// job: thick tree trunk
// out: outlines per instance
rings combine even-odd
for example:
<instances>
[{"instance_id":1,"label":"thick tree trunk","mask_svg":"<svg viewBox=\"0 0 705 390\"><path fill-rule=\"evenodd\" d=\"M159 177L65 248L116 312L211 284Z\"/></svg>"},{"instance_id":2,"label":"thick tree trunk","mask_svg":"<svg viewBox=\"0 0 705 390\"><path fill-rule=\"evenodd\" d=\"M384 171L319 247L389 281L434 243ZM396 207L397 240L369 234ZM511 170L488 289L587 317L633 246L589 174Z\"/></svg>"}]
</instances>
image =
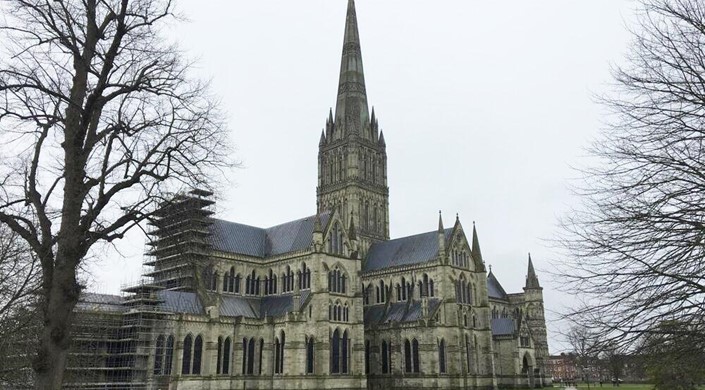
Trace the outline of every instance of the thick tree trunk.
<instances>
[{"instance_id":1,"label":"thick tree trunk","mask_svg":"<svg viewBox=\"0 0 705 390\"><path fill-rule=\"evenodd\" d=\"M64 266L55 268L52 282L44 292L44 298L41 306L43 325L39 338L38 352L34 364L36 375L35 390L60 390L62 385L67 361L68 350L70 345L70 332L73 315L73 310L78 300L80 288L75 279L75 274Z\"/></svg>"}]
</instances>

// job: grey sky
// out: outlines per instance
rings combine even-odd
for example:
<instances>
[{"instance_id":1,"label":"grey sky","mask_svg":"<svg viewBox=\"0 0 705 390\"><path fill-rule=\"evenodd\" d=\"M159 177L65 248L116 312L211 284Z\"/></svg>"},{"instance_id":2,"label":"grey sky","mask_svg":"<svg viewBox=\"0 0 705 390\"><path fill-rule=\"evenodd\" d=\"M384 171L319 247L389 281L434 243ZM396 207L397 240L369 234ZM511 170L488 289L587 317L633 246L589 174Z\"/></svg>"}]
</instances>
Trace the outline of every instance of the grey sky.
<instances>
[{"instance_id":1,"label":"grey sky","mask_svg":"<svg viewBox=\"0 0 705 390\"><path fill-rule=\"evenodd\" d=\"M523 286L528 251L538 269L549 311L570 300L556 291L545 271L556 256L543 240L555 234L556 218L575 202L568 190L569 179L578 175L569 167L583 164L584 149L602 125L599 108L591 95L604 91L610 81L609 66L622 60L630 37L625 28L633 18L635 2L624 0L476 1L356 0L368 96L376 112L387 143L389 172L391 236L398 237L436 229L439 208L449 226L458 212L467 232L476 220L483 256L507 291L516 293ZM329 109L335 104L346 0L271 1L208 1L182 0L178 5L190 22L176 26L169 34L197 62L196 74L212 80L213 92L221 99L243 169L233 171L219 206L219 217L253 225L266 227L315 213L317 143ZM91 265L93 290L117 294L121 283L137 280L141 271L142 238L137 234L118 245L125 258L110 253ZM552 352L560 350L555 332L549 323L549 341Z\"/></svg>"}]
</instances>

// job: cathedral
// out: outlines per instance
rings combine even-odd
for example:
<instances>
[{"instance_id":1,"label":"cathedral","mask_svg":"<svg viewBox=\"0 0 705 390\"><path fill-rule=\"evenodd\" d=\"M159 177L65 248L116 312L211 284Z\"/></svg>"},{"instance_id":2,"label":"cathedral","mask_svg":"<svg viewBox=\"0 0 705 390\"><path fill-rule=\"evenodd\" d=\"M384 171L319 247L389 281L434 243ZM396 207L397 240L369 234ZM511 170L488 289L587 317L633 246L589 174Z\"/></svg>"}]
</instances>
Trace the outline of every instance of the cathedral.
<instances>
[{"instance_id":1,"label":"cathedral","mask_svg":"<svg viewBox=\"0 0 705 390\"><path fill-rule=\"evenodd\" d=\"M145 265L149 270L142 284L125 288L123 296L85 294L76 309L77 321L67 373L67 387L113 389L473 389L528 388L550 386L544 367L548 352L542 289L529 256L524 292L507 293L483 260L476 226L465 227L457 216L450 223L438 215L438 224L419 234L390 239L386 144L375 113L368 105L354 0L348 0L336 105L329 113L318 146L317 199L311 215L265 229L215 218L211 192L195 189L162 206L150 222L152 229Z\"/></svg>"}]
</instances>

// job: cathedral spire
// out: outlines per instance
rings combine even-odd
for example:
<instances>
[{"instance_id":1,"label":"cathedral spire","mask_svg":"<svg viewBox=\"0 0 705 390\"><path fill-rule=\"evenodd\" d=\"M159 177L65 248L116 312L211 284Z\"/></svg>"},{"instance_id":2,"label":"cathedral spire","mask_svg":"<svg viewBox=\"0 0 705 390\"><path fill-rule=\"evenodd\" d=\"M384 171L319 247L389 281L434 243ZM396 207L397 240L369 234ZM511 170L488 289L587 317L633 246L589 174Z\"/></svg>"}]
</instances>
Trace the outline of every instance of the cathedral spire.
<instances>
[{"instance_id":1,"label":"cathedral spire","mask_svg":"<svg viewBox=\"0 0 705 390\"><path fill-rule=\"evenodd\" d=\"M355 4L354 0L348 0L338 90L335 108L329 111L324 135L319 142L317 200L321 210L336 210L343 216L350 214L361 253L365 252L373 242L389 239L389 190L387 184L387 161L385 141L379 130L377 111L369 108L366 93Z\"/></svg>"},{"instance_id":2,"label":"cathedral spire","mask_svg":"<svg viewBox=\"0 0 705 390\"><path fill-rule=\"evenodd\" d=\"M528 259L528 269L525 288L539 288L541 287L538 280L533 264L530 253L529 252Z\"/></svg>"},{"instance_id":3,"label":"cathedral spire","mask_svg":"<svg viewBox=\"0 0 705 390\"><path fill-rule=\"evenodd\" d=\"M355 134L370 139L367 129L370 122L364 77L357 20L354 0L349 0L348 4L341 63L336 107L335 112L335 139L342 138Z\"/></svg>"}]
</instances>

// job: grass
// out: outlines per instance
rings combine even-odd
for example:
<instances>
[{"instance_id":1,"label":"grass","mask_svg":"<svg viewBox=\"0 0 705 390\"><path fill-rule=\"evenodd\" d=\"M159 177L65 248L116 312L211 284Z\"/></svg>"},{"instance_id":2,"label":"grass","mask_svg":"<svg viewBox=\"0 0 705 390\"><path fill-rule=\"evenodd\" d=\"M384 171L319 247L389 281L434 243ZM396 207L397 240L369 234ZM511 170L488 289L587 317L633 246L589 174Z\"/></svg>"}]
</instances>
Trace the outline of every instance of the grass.
<instances>
[{"instance_id":1,"label":"grass","mask_svg":"<svg viewBox=\"0 0 705 390\"><path fill-rule=\"evenodd\" d=\"M601 388L598 382L597 384L590 383L590 390L653 390L653 384L634 384L624 383L617 387L613 387L611 382L605 382ZM578 390L588 390L587 384L583 383L579 383L577 387ZM705 390L705 386L700 386L698 389ZM559 389L563 389L563 387L558 387Z\"/></svg>"},{"instance_id":2,"label":"grass","mask_svg":"<svg viewBox=\"0 0 705 390\"><path fill-rule=\"evenodd\" d=\"M601 389L608 390L652 390L654 385L648 384L627 384L623 383L618 387L613 387L611 382L605 382L601 388L599 384L600 383L590 384L590 390L596 389L595 390ZM577 387L578 390L587 390L588 388L587 384L581 383Z\"/></svg>"}]
</instances>

